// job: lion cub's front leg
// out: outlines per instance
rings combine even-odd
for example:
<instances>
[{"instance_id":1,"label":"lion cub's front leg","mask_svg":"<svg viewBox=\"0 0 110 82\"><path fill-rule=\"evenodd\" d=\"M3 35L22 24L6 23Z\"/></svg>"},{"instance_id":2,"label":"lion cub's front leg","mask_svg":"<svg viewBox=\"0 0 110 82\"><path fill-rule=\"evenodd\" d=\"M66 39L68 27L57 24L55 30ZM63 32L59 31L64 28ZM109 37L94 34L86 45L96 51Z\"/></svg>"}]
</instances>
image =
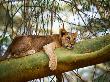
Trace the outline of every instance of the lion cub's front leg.
<instances>
[{"instance_id":1,"label":"lion cub's front leg","mask_svg":"<svg viewBox=\"0 0 110 82\"><path fill-rule=\"evenodd\" d=\"M55 70L57 67L57 57L55 53L55 51L54 51L57 46L57 43L55 42L53 42L48 44L44 46L43 47L43 48L46 54L48 55L49 59L49 64L50 70Z\"/></svg>"}]
</instances>

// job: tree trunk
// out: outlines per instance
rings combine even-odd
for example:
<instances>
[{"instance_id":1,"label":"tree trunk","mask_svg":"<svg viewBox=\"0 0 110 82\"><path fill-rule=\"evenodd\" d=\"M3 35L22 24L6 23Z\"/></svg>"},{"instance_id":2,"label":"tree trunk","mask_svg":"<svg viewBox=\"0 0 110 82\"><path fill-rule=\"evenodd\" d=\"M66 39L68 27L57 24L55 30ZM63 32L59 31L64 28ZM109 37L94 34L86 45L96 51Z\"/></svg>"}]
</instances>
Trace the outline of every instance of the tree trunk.
<instances>
[{"instance_id":1,"label":"tree trunk","mask_svg":"<svg viewBox=\"0 0 110 82\"><path fill-rule=\"evenodd\" d=\"M48 62L49 60L47 56L43 51L36 53L35 54L20 58L15 59L11 59L0 62L0 82L22 82L30 80L37 78L39 78L51 75L58 75L65 72L73 70L79 68L92 65L97 64L108 61L110 60L110 35L108 35L106 36L97 38L89 40L87 40L76 43L73 50L68 50L63 48L59 48L55 50L56 56L57 54L58 61L58 65L56 70L55 71L51 71L48 66Z\"/></svg>"},{"instance_id":2,"label":"tree trunk","mask_svg":"<svg viewBox=\"0 0 110 82\"><path fill-rule=\"evenodd\" d=\"M63 78L62 72L61 74L56 75L56 79L57 77L56 82L62 82Z\"/></svg>"}]
</instances>

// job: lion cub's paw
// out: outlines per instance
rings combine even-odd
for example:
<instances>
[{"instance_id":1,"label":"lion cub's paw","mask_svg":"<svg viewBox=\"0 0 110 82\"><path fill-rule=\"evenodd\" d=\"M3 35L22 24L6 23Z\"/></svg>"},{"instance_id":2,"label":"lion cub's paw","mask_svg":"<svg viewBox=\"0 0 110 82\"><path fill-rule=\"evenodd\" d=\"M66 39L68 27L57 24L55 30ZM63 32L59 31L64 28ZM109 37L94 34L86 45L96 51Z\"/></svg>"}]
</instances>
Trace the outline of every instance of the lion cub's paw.
<instances>
[{"instance_id":1,"label":"lion cub's paw","mask_svg":"<svg viewBox=\"0 0 110 82\"><path fill-rule=\"evenodd\" d=\"M49 59L49 64L50 70L55 70L57 67L57 57L54 51L54 50L56 47L56 42L53 42L48 44L42 47L44 48L46 54L48 55Z\"/></svg>"},{"instance_id":2,"label":"lion cub's paw","mask_svg":"<svg viewBox=\"0 0 110 82\"><path fill-rule=\"evenodd\" d=\"M51 70L55 70L57 67L57 58L51 58L49 62L50 71Z\"/></svg>"},{"instance_id":3,"label":"lion cub's paw","mask_svg":"<svg viewBox=\"0 0 110 82\"><path fill-rule=\"evenodd\" d=\"M31 50L27 51L27 54L34 54L35 52L35 50Z\"/></svg>"}]
</instances>

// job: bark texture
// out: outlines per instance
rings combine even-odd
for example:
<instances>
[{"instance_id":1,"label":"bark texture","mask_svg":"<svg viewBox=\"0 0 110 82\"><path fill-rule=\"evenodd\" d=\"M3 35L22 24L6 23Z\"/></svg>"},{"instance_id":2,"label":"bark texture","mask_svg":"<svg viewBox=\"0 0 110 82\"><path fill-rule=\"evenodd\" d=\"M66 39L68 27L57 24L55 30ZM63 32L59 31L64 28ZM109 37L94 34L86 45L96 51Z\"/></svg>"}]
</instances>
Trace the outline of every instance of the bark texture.
<instances>
[{"instance_id":1,"label":"bark texture","mask_svg":"<svg viewBox=\"0 0 110 82\"><path fill-rule=\"evenodd\" d=\"M108 35L106 36L97 38L89 40L82 41L75 44L75 48L72 50L68 50L63 48L59 48L55 50L56 56L57 54L58 64L57 69L55 71L51 71L48 66L49 60L46 54L42 51L32 55L20 58L15 59L11 59L0 62L0 82L22 82L37 78L39 78L51 75L58 75L64 72L70 71L75 69L83 67L92 65L97 64L108 61L110 60L110 35Z\"/></svg>"}]
</instances>

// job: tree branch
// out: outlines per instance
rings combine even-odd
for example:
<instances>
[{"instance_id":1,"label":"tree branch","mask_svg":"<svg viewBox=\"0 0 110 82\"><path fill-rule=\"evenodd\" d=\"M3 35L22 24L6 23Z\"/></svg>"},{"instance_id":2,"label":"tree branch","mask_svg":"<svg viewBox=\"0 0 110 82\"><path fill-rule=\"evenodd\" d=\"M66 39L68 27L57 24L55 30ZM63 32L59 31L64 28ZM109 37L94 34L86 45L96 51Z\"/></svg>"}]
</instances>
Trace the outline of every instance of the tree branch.
<instances>
[{"instance_id":1,"label":"tree branch","mask_svg":"<svg viewBox=\"0 0 110 82\"><path fill-rule=\"evenodd\" d=\"M57 75L61 73L73 70L79 68L92 65L97 64L108 61L110 60L110 35L105 36L89 40L87 40L80 42L76 44L74 50L68 50L63 48L59 48L55 50L58 60L58 66L56 70L54 71L49 70L48 63L49 60L48 59L47 55L42 51L35 54L20 58L7 60L0 62L0 81L3 82L22 82L36 78L39 78L51 75Z\"/></svg>"}]
</instances>

